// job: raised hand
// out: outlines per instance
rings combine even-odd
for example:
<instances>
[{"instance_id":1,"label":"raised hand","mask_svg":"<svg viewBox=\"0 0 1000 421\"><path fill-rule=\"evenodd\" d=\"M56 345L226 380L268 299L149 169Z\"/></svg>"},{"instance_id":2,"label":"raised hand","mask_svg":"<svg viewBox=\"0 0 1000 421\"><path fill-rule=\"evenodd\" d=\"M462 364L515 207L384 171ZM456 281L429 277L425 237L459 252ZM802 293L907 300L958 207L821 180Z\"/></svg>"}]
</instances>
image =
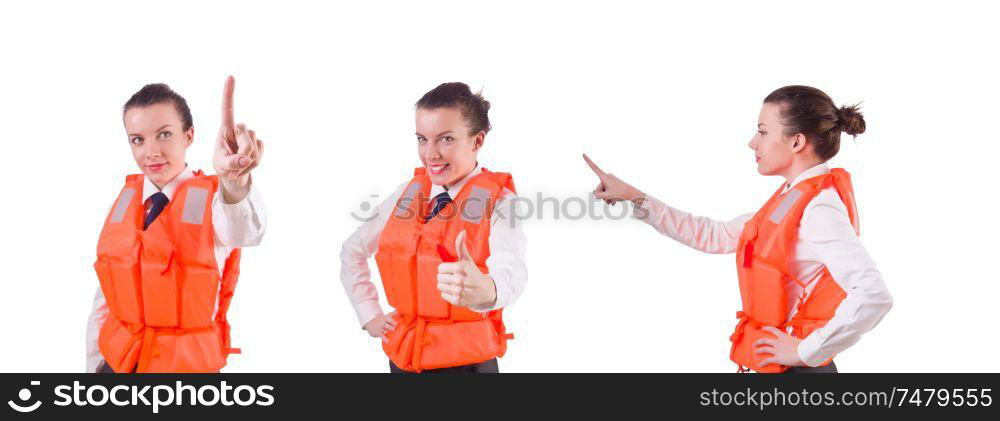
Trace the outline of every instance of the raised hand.
<instances>
[{"instance_id":1,"label":"raised hand","mask_svg":"<svg viewBox=\"0 0 1000 421\"><path fill-rule=\"evenodd\" d=\"M466 231L462 231L456 238L456 249L459 254L459 261L451 263L447 262L439 264L437 278L438 282L437 286L444 300L454 305L468 307L478 307L483 306L492 307L496 301L496 289L494 281L490 276L483 274L475 263L465 244Z\"/></svg>"},{"instance_id":2,"label":"raised hand","mask_svg":"<svg viewBox=\"0 0 1000 421\"><path fill-rule=\"evenodd\" d=\"M638 205L645 198L645 194L612 174L605 172L599 167L584 153L583 158L590 167L599 178L600 182L593 192L596 198L604 200L606 203L613 204L624 200L636 202Z\"/></svg>"},{"instance_id":3,"label":"raised hand","mask_svg":"<svg viewBox=\"0 0 1000 421\"><path fill-rule=\"evenodd\" d=\"M225 81L222 104L222 119L213 159L213 165L223 184L226 202L233 203L240 201L249 191L249 177L250 171L257 167L261 161L263 150L263 142L256 137L255 131L249 129L243 124L235 124L233 95L235 86L234 78L230 75Z\"/></svg>"}]
</instances>

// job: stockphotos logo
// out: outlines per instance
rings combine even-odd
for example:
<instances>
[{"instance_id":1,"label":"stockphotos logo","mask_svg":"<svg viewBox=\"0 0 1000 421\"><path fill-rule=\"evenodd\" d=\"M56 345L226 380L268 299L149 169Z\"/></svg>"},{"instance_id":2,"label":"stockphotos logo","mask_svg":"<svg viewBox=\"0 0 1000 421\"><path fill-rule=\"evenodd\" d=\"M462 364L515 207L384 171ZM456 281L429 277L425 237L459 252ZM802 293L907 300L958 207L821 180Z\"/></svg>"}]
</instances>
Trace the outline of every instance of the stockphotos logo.
<instances>
[{"instance_id":1,"label":"stockphotos logo","mask_svg":"<svg viewBox=\"0 0 1000 421\"><path fill-rule=\"evenodd\" d=\"M33 404L22 405L9 399L8 405L16 411L24 413L27 412L31 412L35 410L40 406L42 402L36 400ZM29 388L21 388L18 394L18 397L21 402L26 402L31 399L32 393ZM40 381L31 381L30 386L36 386L40 385Z\"/></svg>"},{"instance_id":2,"label":"stockphotos logo","mask_svg":"<svg viewBox=\"0 0 1000 421\"><path fill-rule=\"evenodd\" d=\"M170 406L211 407L219 405L228 406L272 406L275 402L273 386L263 385L255 387L247 385L233 386L224 381L217 385L210 384L198 386L186 385L181 381L177 381L172 385L127 385L121 384L113 386L95 385L85 385L75 380L72 385L64 384L55 386L53 391L56 398L51 404L62 407L74 406L79 407L101 407L109 404L120 407L130 406L137 407L149 407L153 413L159 413L161 408ZM26 387L19 391L18 396L21 402L8 401L9 407L19 412L33 412L42 405L40 399L28 404L33 392ZM31 386L40 386L40 381L30 381Z\"/></svg>"}]
</instances>

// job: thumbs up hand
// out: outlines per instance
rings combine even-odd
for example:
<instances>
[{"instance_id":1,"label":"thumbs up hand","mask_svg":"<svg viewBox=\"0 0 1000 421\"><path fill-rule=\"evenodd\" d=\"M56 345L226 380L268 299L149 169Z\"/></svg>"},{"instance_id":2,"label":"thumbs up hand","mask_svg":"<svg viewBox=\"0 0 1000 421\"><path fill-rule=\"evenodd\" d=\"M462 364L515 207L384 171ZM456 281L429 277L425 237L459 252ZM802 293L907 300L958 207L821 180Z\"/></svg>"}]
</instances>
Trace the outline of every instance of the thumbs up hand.
<instances>
[{"instance_id":1,"label":"thumbs up hand","mask_svg":"<svg viewBox=\"0 0 1000 421\"><path fill-rule=\"evenodd\" d=\"M645 198L645 194L612 174L604 172L584 153L582 157L599 178L600 182L594 192L595 197L603 200L607 203L612 205L622 200L633 201L639 206Z\"/></svg>"},{"instance_id":2,"label":"thumbs up hand","mask_svg":"<svg viewBox=\"0 0 1000 421\"><path fill-rule=\"evenodd\" d=\"M241 201L249 192L249 172L259 165L263 151L263 142L256 137L255 131L247 129L245 124L234 124L234 114L233 95L235 82L233 77L229 76L226 80L224 87L222 106L222 121L214 153L213 164L222 184L224 198L227 203L235 203Z\"/></svg>"},{"instance_id":3,"label":"thumbs up hand","mask_svg":"<svg viewBox=\"0 0 1000 421\"><path fill-rule=\"evenodd\" d=\"M451 263L446 262L439 265L437 278L438 282L437 286L444 300L454 305L466 307L492 307L496 301L496 289L494 281L490 276L483 274L473 260L465 244L466 231L461 231L456 240L456 249L459 255L459 261Z\"/></svg>"}]
</instances>

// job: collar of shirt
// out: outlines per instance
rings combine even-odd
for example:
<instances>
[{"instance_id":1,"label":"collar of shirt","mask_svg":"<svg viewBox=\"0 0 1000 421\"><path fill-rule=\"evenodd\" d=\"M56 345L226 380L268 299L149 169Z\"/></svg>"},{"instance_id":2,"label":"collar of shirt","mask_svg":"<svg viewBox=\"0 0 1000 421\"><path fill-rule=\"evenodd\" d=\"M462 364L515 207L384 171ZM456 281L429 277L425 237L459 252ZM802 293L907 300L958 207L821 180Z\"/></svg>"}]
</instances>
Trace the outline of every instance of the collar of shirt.
<instances>
[{"instance_id":1,"label":"collar of shirt","mask_svg":"<svg viewBox=\"0 0 1000 421\"><path fill-rule=\"evenodd\" d=\"M441 185L432 184L430 195L431 199L443 192L459 192L466 183L473 177L482 171L482 166L477 163L476 167L471 172L456 183L447 188ZM454 195L450 193L449 194L454 200Z\"/></svg>"},{"instance_id":2,"label":"collar of shirt","mask_svg":"<svg viewBox=\"0 0 1000 421\"><path fill-rule=\"evenodd\" d=\"M830 171L826 163L821 163L804 171L795 178L792 183L786 183L782 193L786 192L800 182L806 180L810 178L829 173Z\"/></svg>"},{"instance_id":3,"label":"collar of shirt","mask_svg":"<svg viewBox=\"0 0 1000 421\"><path fill-rule=\"evenodd\" d=\"M144 177L143 196L143 203L147 208L151 205L148 199L157 192L161 192L165 194L169 200L173 200L173 195L181 183L186 180L194 177L194 172L188 169L187 163L184 169L172 180L165 185L162 189L157 187L148 177Z\"/></svg>"}]
</instances>

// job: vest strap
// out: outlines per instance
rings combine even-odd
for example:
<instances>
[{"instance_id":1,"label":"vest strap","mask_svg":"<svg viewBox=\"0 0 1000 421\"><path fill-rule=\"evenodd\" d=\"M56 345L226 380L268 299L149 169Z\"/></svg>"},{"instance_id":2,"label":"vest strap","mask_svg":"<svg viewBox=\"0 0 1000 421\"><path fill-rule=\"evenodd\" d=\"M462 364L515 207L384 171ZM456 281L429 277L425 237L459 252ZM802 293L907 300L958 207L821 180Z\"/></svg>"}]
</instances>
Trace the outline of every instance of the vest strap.
<instances>
[{"instance_id":1,"label":"vest strap","mask_svg":"<svg viewBox=\"0 0 1000 421\"><path fill-rule=\"evenodd\" d=\"M754 328L758 328L762 326L761 323L753 319L746 313L742 311L737 311L736 316L739 321L729 339L732 343L732 349L735 350L735 345L743 337L747 324Z\"/></svg>"},{"instance_id":2,"label":"vest strap","mask_svg":"<svg viewBox=\"0 0 1000 421\"><path fill-rule=\"evenodd\" d=\"M393 355L399 356L404 341L402 340L408 332L413 331L414 335L413 348L410 354L410 365L416 373L422 372L421 360L423 348L431 342L430 338L425 336L427 324L453 324L457 322L446 319L429 319L413 315L400 314L403 320L394 330L400 330L397 334L400 339L396 341L396 346L393 351Z\"/></svg>"},{"instance_id":3,"label":"vest strap","mask_svg":"<svg viewBox=\"0 0 1000 421\"><path fill-rule=\"evenodd\" d=\"M464 323L473 323L477 321L458 321L447 319L430 319L413 315L397 313L403 318L394 330L399 339L395 341L395 346L391 351L391 356L409 355L409 366L417 373L424 371L421 362L424 348L432 344L432 338L426 336L427 326L432 325L450 325ZM506 340L514 340L514 333L507 333L505 325L499 317L490 317L497 332L500 349L500 357L506 348ZM411 352L407 353L402 348L405 336L411 332L414 334Z\"/></svg>"},{"instance_id":4,"label":"vest strap","mask_svg":"<svg viewBox=\"0 0 1000 421\"><path fill-rule=\"evenodd\" d=\"M159 355L158 350L155 349L155 336L162 334L171 334L180 335L212 330L213 326L209 326L197 328L163 327L154 327L142 324L136 324L120 321L133 335L126 348L130 348L136 342L141 342L136 370L138 373L148 372L149 366L153 358Z\"/></svg>"},{"instance_id":5,"label":"vest strap","mask_svg":"<svg viewBox=\"0 0 1000 421\"><path fill-rule=\"evenodd\" d=\"M743 268L751 268L753 261L754 245L756 241L756 238L747 241L744 250Z\"/></svg>"},{"instance_id":6,"label":"vest strap","mask_svg":"<svg viewBox=\"0 0 1000 421\"><path fill-rule=\"evenodd\" d=\"M802 313L798 313L791 319L776 328L784 332L790 327L792 328L792 336L803 340L805 337L803 328L812 324L820 324L828 321L827 319L807 318L801 316ZM733 333L730 337L731 345L731 359L735 352L736 343L741 340L747 327L759 328L763 325L742 311L738 311L736 315L739 321ZM737 363L738 368L737 373L745 373L750 371L750 369ZM833 355L820 365L827 365L833 359Z\"/></svg>"}]
</instances>

